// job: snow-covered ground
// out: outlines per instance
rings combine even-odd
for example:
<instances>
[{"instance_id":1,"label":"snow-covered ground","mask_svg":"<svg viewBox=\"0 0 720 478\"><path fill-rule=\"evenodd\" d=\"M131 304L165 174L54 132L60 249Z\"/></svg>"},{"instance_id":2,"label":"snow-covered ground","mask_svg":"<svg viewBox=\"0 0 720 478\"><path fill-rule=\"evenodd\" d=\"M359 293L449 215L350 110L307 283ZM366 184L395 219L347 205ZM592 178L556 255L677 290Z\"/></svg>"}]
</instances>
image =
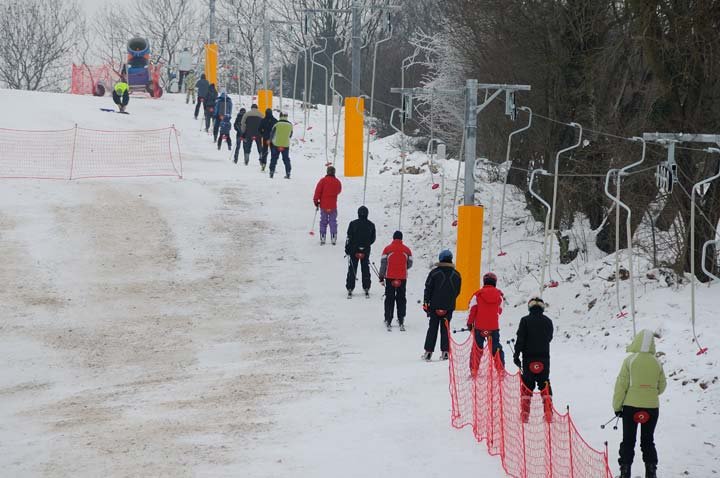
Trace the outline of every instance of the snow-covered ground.
<instances>
[{"instance_id":1,"label":"snow-covered ground","mask_svg":"<svg viewBox=\"0 0 720 478\"><path fill-rule=\"evenodd\" d=\"M407 332L387 332L382 324L382 290L374 283L370 299L344 299L345 262L341 244L320 246L310 232L314 209L311 200L315 183L324 173L324 113L313 110L305 141L292 146L293 179L261 173L254 153L249 167L232 165L227 150L218 152L181 97L172 94L159 100L131 99L129 116L100 112L110 99L0 90L0 128L59 129L75 125L99 129L159 128L175 124L180 133L184 178L60 181L4 180L0 194L1 316L0 323L0 462L5 476L367 476L442 476L480 472L487 477L504 476L499 461L474 442L471 431L451 429L447 363L419 361L427 322L419 306L424 278L439 252L439 190L433 190L424 153L411 153L407 162L422 172L406 176L402 229L418 260L409 278ZM643 268L638 273L638 327L655 329L670 385L662 400L657 437L661 476L708 477L720 473L718 334L714 321L717 285L698 287L698 332L709 353L697 357L689 327L689 287L674 288L649 278ZM544 293L558 331L553 346L552 380L557 408L568 405L583 436L598 449L608 440L613 470L621 432L598 427L610 417L612 386L632 329L629 319L616 319L615 282L606 280L614 271L614 260L593 249L591 231L585 231L589 248L586 259L551 269L560 286ZM503 257L495 257L493 266L511 303L503 317L503 341L513 335L529 294L536 290L542 226L531 219L521 194L511 193L506 215ZM398 226L399 154L397 137L373 141L366 203L379 230L373 260ZM339 203L340 241L362 198L363 178L342 179L344 190ZM482 182L477 196L499 216L500 185ZM445 161L449 207L457 162ZM454 230L446 217L444 241L452 250ZM303 136L302 112L296 107L296 139ZM627 304L628 287L622 287L623 304Z\"/></svg>"}]
</instances>

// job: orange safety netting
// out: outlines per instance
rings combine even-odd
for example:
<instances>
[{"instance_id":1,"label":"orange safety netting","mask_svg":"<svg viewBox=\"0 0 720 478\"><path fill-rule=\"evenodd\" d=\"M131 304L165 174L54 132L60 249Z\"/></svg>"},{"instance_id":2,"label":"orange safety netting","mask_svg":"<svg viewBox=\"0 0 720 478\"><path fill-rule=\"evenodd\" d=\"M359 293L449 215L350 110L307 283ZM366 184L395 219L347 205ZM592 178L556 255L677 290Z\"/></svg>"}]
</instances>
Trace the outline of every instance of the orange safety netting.
<instances>
[{"instance_id":1,"label":"orange safety netting","mask_svg":"<svg viewBox=\"0 0 720 478\"><path fill-rule=\"evenodd\" d=\"M562 415L552 405L551 398L545 393L538 392L532 393L523 384L519 373L511 374L506 371L498 357L491 358L489 343L482 351L475 345L472 335L461 345L450 338L450 388L452 404L452 426L456 428L471 426L475 437L478 441L485 441L490 455L500 455L503 467L509 476L517 478L612 478L608 460L607 450L599 451L590 447L580 435L568 413ZM470 374L471 354L475 366L479 357L479 366L476 374Z\"/></svg>"},{"instance_id":2,"label":"orange safety netting","mask_svg":"<svg viewBox=\"0 0 720 478\"><path fill-rule=\"evenodd\" d=\"M108 65L98 66L92 66L83 64L79 65L72 64L71 91L72 94L91 94L99 96L103 96L107 90L109 93L114 83L119 77L117 73ZM102 84L102 88L97 87Z\"/></svg>"},{"instance_id":3,"label":"orange safety netting","mask_svg":"<svg viewBox=\"0 0 720 478\"><path fill-rule=\"evenodd\" d=\"M154 130L119 131L102 131L76 127L65 130L17 130L0 128L0 178L67 179L114 177L171 176L182 177L182 167L177 132L174 127Z\"/></svg>"}]
</instances>

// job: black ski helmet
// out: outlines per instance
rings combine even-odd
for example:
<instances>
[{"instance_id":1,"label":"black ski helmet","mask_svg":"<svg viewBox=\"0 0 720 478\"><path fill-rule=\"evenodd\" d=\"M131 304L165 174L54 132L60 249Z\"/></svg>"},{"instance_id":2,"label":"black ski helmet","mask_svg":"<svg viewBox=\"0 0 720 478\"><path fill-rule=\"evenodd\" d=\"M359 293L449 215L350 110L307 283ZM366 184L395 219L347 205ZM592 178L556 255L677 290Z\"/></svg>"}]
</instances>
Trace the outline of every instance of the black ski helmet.
<instances>
[{"instance_id":1,"label":"black ski helmet","mask_svg":"<svg viewBox=\"0 0 720 478\"><path fill-rule=\"evenodd\" d=\"M369 212L367 207L365 206L360 206L358 209L358 218L362 218L366 219L368 216Z\"/></svg>"}]
</instances>

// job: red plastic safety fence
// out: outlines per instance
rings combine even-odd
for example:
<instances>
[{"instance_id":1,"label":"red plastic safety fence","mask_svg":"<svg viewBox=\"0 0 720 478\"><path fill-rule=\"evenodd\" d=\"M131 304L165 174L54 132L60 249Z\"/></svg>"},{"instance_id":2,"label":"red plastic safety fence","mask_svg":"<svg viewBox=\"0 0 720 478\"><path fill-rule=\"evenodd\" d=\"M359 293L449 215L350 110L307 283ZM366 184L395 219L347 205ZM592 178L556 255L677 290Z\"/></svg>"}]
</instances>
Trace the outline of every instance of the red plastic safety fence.
<instances>
[{"instance_id":1,"label":"red plastic safety fence","mask_svg":"<svg viewBox=\"0 0 720 478\"><path fill-rule=\"evenodd\" d=\"M71 94L91 94L101 96L105 95L105 91L110 92L115 81L119 78L117 74L109 65L96 66L92 66L84 64L78 65L72 64L71 89ZM98 85L102 85L102 89L98 90Z\"/></svg>"},{"instance_id":2,"label":"red plastic safety fence","mask_svg":"<svg viewBox=\"0 0 720 478\"><path fill-rule=\"evenodd\" d=\"M85 178L164 176L182 177L182 164L177 133L174 127L154 130L119 131L101 131L76 127L71 129L49 131L0 129L0 178L62 179L67 180Z\"/></svg>"},{"instance_id":3,"label":"red plastic safety fence","mask_svg":"<svg viewBox=\"0 0 720 478\"><path fill-rule=\"evenodd\" d=\"M508 475L517 478L612 478L607 452L594 449L581 437L568 413L560 414L552 404L552 398L544 392L530 392L523 384L519 373L511 374L506 371L498 357L491 357L490 343L482 350L478 348L471 335L463 344L450 339L450 388L452 404L451 425L456 428L471 426L475 437L479 441L485 441L489 454L500 456L503 467Z\"/></svg>"}]
</instances>

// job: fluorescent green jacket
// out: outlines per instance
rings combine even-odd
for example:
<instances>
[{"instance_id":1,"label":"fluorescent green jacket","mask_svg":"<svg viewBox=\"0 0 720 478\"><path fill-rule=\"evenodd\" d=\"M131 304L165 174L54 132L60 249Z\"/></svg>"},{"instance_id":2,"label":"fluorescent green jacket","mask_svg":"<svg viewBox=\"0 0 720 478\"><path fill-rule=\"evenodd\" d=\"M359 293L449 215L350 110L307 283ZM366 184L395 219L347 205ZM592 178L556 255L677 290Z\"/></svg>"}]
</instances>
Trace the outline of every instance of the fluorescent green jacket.
<instances>
[{"instance_id":1,"label":"fluorescent green jacket","mask_svg":"<svg viewBox=\"0 0 720 478\"><path fill-rule=\"evenodd\" d=\"M290 145L290 139L292 136L293 129L293 125L285 119L280 119L273 127L271 141L274 146L279 147L288 148Z\"/></svg>"},{"instance_id":2,"label":"fluorescent green jacket","mask_svg":"<svg viewBox=\"0 0 720 478\"><path fill-rule=\"evenodd\" d=\"M119 95L123 95L129 88L127 83L122 81L120 81L115 84L114 88L115 92Z\"/></svg>"},{"instance_id":3,"label":"fluorescent green jacket","mask_svg":"<svg viewBox=\"0 0 720 478\"><path fill-rule=\"evenodd\" d=\"M616 381L613 399L613 410L620 411L624 405L640 408L659 408L659 401L658 396L663 393L666 387L666 377L662 366L655 356L654 334L648 330L641 330L627 348L627 352L631 353L624 361Z\"/></svg>"}]
</instances>

